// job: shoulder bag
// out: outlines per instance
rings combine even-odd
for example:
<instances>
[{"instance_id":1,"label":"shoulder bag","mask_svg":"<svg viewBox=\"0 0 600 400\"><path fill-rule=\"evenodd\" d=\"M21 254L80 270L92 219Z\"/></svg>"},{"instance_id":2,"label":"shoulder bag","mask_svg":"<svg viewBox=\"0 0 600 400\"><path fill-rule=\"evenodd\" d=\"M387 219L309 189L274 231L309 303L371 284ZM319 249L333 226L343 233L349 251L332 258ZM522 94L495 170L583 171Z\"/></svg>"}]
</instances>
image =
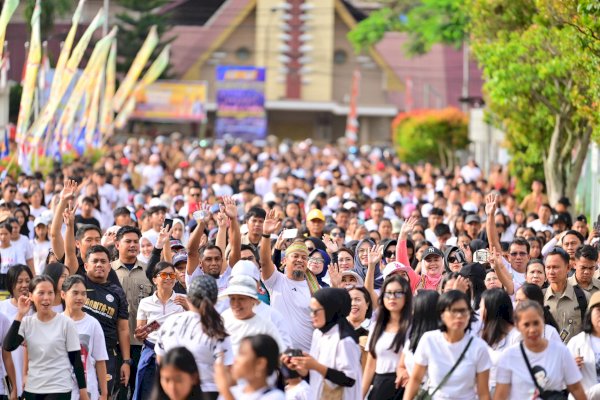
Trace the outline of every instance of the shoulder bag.
<instances>
[{"instance_id":1,"label":"shoulder bag","mask_svg":"<svg viewBox=\"0 0 600 400\"><path fill-rule=\"evenodd\" d=\"M568 394L564 391L546 390L539 386L527 356L524 349L523 342L520 342L520 349L531 377L536 387L539 392L539 397L544 400L568 400Z\"/></svg>"}]
</instances>

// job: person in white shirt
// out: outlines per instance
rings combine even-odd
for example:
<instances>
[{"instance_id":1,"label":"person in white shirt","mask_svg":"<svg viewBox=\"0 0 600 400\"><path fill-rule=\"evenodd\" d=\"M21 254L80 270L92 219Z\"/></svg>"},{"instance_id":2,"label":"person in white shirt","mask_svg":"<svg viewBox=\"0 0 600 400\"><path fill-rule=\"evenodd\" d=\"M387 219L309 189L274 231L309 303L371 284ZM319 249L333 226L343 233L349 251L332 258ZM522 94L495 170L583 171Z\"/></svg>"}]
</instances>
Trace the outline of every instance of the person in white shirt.
<instances>
[{"instance_id":1,"label":"person in white shirt","mask_svg":"<svg viewBox=\"0 0 600 400\"><path fill-rule=\"evenodd\" d=\"M65 303L65 308L64 315L73 321L77 330L81 346L81 350L83 365L86 376L87 390L90 400L98 400L100 396L108 393L106 373L107 375L106 364L108 357L105 342L104 334L100 324L96 319L83 311L83 306L87 298L87 291L84 279L78 275L72 275L64 280L61 289L61 296ZM71 399L80 399L79 392L74 380L74 386L71 395Z\"/></svg>"},{"instance_id":2,"label":"person in white shirt","mask_svg":"<svg viewBox=\"0 0 600 400\"><path fill-rule=\"evenodd\" d=\"M153 382L156 371L156 354L154 349L158 335L158 329L168 316L185 311L188 307L186 296L175 293L173 289L177 278L177 274L172 264L163 260L156 265L153 275L153 283L156 287L155 293L141 300L138 307L135 337L144 343L141 353L136 376L136 385L132 399L146 399L150 397Z\"/></svg>"},{"instance_id":3,"label":"person in white shirt","mask_svg":"<svg viewBox=\"0 0 600 400\"><path fill-rule=\"evenodd\" d=\"M256 287L256 283L251 277L242 275L232 277L229 281L228 286L221 295L229 297L230 307L221 314L223 318L226 330L230 335L234 356L237 356L241 340L245 337L260 334L269 334L275 339L279 347L283 349L284 345L278 333L278 331L271 321L255 313L254 308L259 302Z\"/></svg>"},{"instance_id":4,"label":"person in white shirt","mask_svg":"<svg viewBox=\"0 0 600 400\"><path fill-rule=\"evenodd\" d=\"M48 236L48 224L42 217L37 217L34 222L34 238L29 241L33 249L33 259L36 275L40 275L44 269L46 262L46 258L47 258L51 248L51 243Z\"/></svg>"},{"instance_id":5,"label":"person in white shirt","mask_svg":"<svg viewBox=\"0 0 600 400\"><path fill-rule=\"evenodd\" d=\"M270 295L271 306L289 318L290 335L294 348L300 349L305 352L310 351L313 331L309 312L311 293L306 277L308 257L308 250L303 241L295 241L286 249L285 258L286 267L285 274L278 271L273 264L271 257L271 248L270 235L279 230L281 223L277 218L274 210L270 210L264 222L262 237L260 243L261 277Z\"/></svg>"},{"instance_id":6,"label":"person in white shirt","mask_svg":"<svg viewBox=\"0 0 600 400\"><path fill-rule=\"evenodd\" d=\"M404 394L404 400L412 400L417 393L426 373L429 377L427 390L431 394L435 392L434 399L443 399L472 400L476 399L489 400L490 396L488 384L491 362L488 352L486 343L480 338L467 333L472 315L469 299L465 293L457 290L450 290L440 296L437 306L437 312L440 316L442 323L442 328L438 330L427 332L423 335L415 352L415 365ZM448 377L449 373L456 364L454 371Z\"/></svg>"},{"instance_id":7,"label":"person in white shirt","mask_svg":"<svg viewBox=\"0 0 600 400\"><path fill-rule=\"evenodd\" d=\"M566 388L576 400L582 400L587 399L582 383L582 376L573 357L567 348L561 343L548 340L543 337L544 325L543 308L535 301L528 300L519 303L515 311L515 316L517 327L521 333L523 341L508 348L501 356L498 362L497 382L494 400L509 399L532 399L545 398L553 392L557 395Z\"/></svg>"},{"instance_id":8,"label":"person in white shirt","mask_svg":"<svg viewBox=\"0 0 600 400\"><path fill-rule=\"evenodd\" d=\"M202 275L195 278L188 287L188 299L190 311L176 314L168 318L159 330L155 350L159 364L168 351L176 347L185 347L193 354L200 374L202 392L213 398L217 398L217 386L214 379L215 371L215 359L222 357L222 363L226 366L232 365L234 359L230 339L225 329L223 320L214 307L218 297L217 283L213 277L208 275Z\"/></svg>"},{"instance_id":9,"label":"person in white shirt","mask_svg":"<svg viewBox=\"0 0 600 400\"><path fill-rule=\"evenodd\" d=\"M7 274L10 267L19 264L26 264L24 253L18 251L18 250L10 240L10 236L13 228L9 222L2 222L0 225L0 290L8 290L7 281ZM33 275L33 266L28 266Z\"/></svg>"},{"instance_id":10,"label":"person in white shirt","mask_svg":"<svg viewBox=\"0 0 600 400\"><path fill-rule=\"evenodd\" d=\"M582 385L589 399L593 399L600 398L600 370L598 366L600 363L600 292L596 292L591 297L588 306L583 325L584 331L575 336L568 342L567 346L582 374Z\"/></svg>"}]
</instances>

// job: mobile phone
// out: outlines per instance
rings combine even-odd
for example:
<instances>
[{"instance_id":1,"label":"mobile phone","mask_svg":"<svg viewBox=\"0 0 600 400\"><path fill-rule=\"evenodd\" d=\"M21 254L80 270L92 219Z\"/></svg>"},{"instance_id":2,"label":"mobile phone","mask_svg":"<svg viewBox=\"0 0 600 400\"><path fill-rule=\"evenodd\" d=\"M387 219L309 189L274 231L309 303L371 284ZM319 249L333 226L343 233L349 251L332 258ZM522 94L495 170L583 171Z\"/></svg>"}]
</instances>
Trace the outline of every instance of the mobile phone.
<instances>
[{"instance_id":1,"label":"mobile phone","mask_svg":"<svg viewBox=\"0 0 600 400\"><path fill-rule=\"evenodd\" d=\"M593 225L593 227L594 231L599 232L600 232L600 215L599 215L597 220Z\"/></svg>"},{"instance_id":2,"label":"mobile phone","mask_svg":"<svg viewBox=\"0 0 600 400\"><path fill-rule=\"evenodd\" d=\"M473 257L473 262L478 263L488 263L489 261L489 251L484 249L481 249L474 252Z\"/></svg>"},{"instance_id":3,"label":"mobile phone","mask_svg":"<svg viewBox=\"0 0 600 400\"><path fill-rule=\"evenodd\" d=\"M283 232L283 239L293 239L297 237L298 233L298 229L294 228L295 229L285 229Z\"/></svg>"},{"instance_id":4,"label":"mobile phone","mask_svg":"<svg viewBox=\"0 0 600 400\"><path fill-rule=\"evenodd\" d=\"M163 226L164 227L165 227L170 230L173 224L173 220L171 219L165 219Z\"/></svg>"},{"instance_id":5,"label":"mobile phone","mask_svg":"<svg viewBox=\"0 0 600 400\"><path fill-rule=\"evenodd\" d=\"M303 355L303 354L302 350L298 349L287 349L285 354L289 357L302 357Z\"/></svg>"},{"instance_id":6,"label":"mobile phone","mask_svg":"<svg viewBox=\"0 0 600 400\"><path fill-rule=\"evenodd\" d=\"M209 210L211 213L212 214L217 214L220 210L220 204L216 203L212 205Z\"/></svg>"}]
</instances>

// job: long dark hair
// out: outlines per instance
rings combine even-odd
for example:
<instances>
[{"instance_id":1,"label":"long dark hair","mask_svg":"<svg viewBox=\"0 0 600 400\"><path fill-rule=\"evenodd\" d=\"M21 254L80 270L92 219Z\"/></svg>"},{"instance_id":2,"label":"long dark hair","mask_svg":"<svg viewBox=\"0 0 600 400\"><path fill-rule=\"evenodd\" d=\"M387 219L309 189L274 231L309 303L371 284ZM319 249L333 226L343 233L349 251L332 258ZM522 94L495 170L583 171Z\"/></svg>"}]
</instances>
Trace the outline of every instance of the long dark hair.
<instances>
[{"instance_id":1,"label":"long dark hair","mask_svg":"<svg viewBox=\"0 0 600 400\"><path fill-rule=\"evenodd\" d=\"M272 375L279 367L279 358L280 350L275 340L270 336L266 334L256 334L258 335L248 336L243 338L240 343L247 342L249 343L252 349L255 354L256 358L265 358L267 362L265 374L267 377Z\"/></svg>"},{"instance_id":2,"label":"long dark hair","mask_svg":"<svg viewBox=\"0 0 600 400\"><path fill-rule=\"evenodd\" d=\"M216 310L212 301L205 297L200 298L196 296L190 296L188 299L196 309L197 308L201 318L200 317L203 332L208 336L220 340L224 340L228 335L224 325L224 322L221 316Z\"/></svg>"},{"instance_id":3,"label":"long dark hair","mask_svg":"<svg viewBox=\"0 0 600 400\"><path fill-rule=\"evenodd\" d=\"M30 279L30 282L33 278L33 274L27 265L21 264L17 264L12 266L8 270L6 279L7 285L7 289L9 292L11 297L15 298L14 288L17 283L18 279L22 272L26 272Z\"/></svg>"},{"instance_id":4,"label":"long dark hair","mask_svg":"<svg viewBox=\"0 0 600 400\"><path fill-rule=\"evenodd\" d=\"M170 400L162 387L160 380L161 370L166 366L171 366L178 370L182 371L195 377L199 381L199 373L196 362L192 353L184 347L175 347L167 352L165 356L160 360L159 369L155 375L154 389L151 396L151 400ZM203 399L203 394L199 382L191 386L193 387L186 399L191 400L199 400Z\"/></svg>"},{"instance_id":5,"label":"long dark hair","mask_svg":"<svg viewBox=\"0 0 600 400\"><path fill-rule=\"evenodd\" d=\"M463 292L459 290L450 290L440 296L436 309L438 315L440 319L440 330L443 332L447 331L447 327L444 323L441 318L442 313L448 309L454 304L462 300L464 300L467 306L469 313L469 322L465 329L465 333L470 329L470 325L473 319L473 312L468 295Z\"/></svg>"},{"instance_id":6,"label":"long dark hair","mask_svg":"<svg viewBox=\"0 0 600 400\"><path fill-rule=\"evenodd\" d=\"M47 275L47 276L51 277L54 283L54 287L55 293L60 293L61 287L58 287L58 283L62 275L67 268L65 264L59 263L49 263L44 269L43 274Z\"/></svg>"},{"instance_id":7,"label":"long dark hair","mask_svg":"<svg viewBox=\"0 0 600 400\"><path fill-rule=\"evenodd\" d=\"M395 353L399 352L405 341L407 333L412 321L412 292L409 284L407 280L397 275L392 275L385 280L381 288L380 296L378 300L378 305L376 321L372 337L370 342L369 351L372 356L376 359L375 347L377 342L385 330L390 319L390 311L384 305L384 295L387 288L393 282L400 284L404 293L404 305L400 314L400 325L398 330L390 347Z\"/></svg>"},{"instance_id":8,"label":"long dark hair","mask_svg":"<svg viewBox=\"0 0 600 400\"><path fill-rule=\"evenodd\" d=\"M497 288L484 291L481 297L484 303L485 309L485 317L483 321L482 337L490 347L495 345L507 335L514 324L513 313L513 306L509 295L503 289Z\"/></svg>"},{"instance_id":9,"label":"long dark hair","mask_svg":"<svg viewBox=\"0 0 600 400\"><path fill-rule=\"evenodd\" d=\"M558 331L560 330L556 321L552 315L548 307L544 306L544 295L541 288L534 284L529 283L525 283L519 288L523 293L527 299L537 302L542 307L545 323L552 326Z\"/></svg>"},{"instance_id":10,"label":"long dark hair","mask_svg":"<svg viewBox=\"0 0 600 400\"><path fill-rule=\"evenodd\" d=\"M420 290L413 300L413 317L410 335L409 334L410 344L409 350L414 353L416 350L422 335L426 332L438 329L440 324L440 314L431 311L436 308L440 295L437 291L431 290Z\"/></svg>"}]
</instances>

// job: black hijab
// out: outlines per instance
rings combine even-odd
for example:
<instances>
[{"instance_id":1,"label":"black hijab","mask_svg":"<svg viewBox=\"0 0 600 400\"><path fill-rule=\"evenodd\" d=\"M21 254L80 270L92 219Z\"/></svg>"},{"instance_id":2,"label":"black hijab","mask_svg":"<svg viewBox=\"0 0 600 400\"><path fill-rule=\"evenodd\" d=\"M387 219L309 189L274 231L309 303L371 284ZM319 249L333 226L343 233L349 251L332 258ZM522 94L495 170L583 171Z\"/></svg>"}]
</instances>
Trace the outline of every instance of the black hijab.
<instances>
[{"instance_id":1,"label":"black hijab","mask_svg":"<svg viewBox=\"0 0 600 400\"><path fill-rule=\"evenodd\" d=\"M340 340L346 337L350 337L356 341L354 334L354 329L347 320L346 318L349 314L351 307L351 299L347 290L339 288L323 288L314 293L313 297L320 303L324 310L326 322L324 326L318 329L324 333L328 332L331 328L337 324L339 328Z\"/></svg>"}]
</instances>

